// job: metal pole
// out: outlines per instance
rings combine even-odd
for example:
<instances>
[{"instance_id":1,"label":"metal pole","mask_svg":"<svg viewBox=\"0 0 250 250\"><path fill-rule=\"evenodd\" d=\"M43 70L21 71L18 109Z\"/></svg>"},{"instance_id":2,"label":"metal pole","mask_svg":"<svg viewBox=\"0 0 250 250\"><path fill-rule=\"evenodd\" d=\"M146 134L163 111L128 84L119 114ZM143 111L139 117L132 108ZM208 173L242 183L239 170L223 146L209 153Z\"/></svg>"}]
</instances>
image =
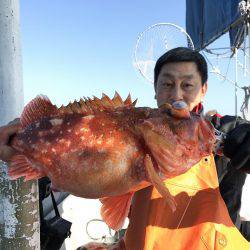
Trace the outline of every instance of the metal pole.
<instances>
[{"instance_id":1,"label":"metal pole","mask_svg":"<svg viewBox=\"0 0 250 250\"><path fill-rule=\"evenodd\" d=\"M246 40L248 25L247 23L244 23L244 68L243 66L244 77L246 77L247 69L247 57L246 53L247 55Z\"/></svg>"},{"instance_id":2,"label":"metal pole","mask_svg":"<svg viewBox=\"0 0 250 250\"><path fill-rule=\"evenodd\" d=\"M40 249L39 218L38 189L37 181L23 183L24 180L10 181L6 171L8 166L0 160L0 249L6 250L25 249ZM23 106L22 66L20 43L19 14L19 0L0 0L0 125L4 125L16 117L20 116Z\"/></svg>"},{"instance_id":3,"label":"metal pole","mask_svg":"<svg viewBox=\"0 0 250 250\"><path fill-rule=\"evenodd\" d=\"M247 3L247 9L248 13L247 24L248 40L248 52L247 50L248 54L248 69L250 69L250 26L249 21L250 23L249 19L250 17L250 1L248 0ZM250 87L250 82L249 85Z\"/></svg>"},{"instance_id":4,"label":"metal pole","mask_svg":"<svg viewBox=\"0 0 250 250\"><path fill-rule=\"evenodd\" d=\"M238 111L237 113L238 108L237 105L238 104L237 95L237 90L238 74L238 50L236 46L235 51L235 114L236 118L237 116Z\"/></svg>"}]
</instances>

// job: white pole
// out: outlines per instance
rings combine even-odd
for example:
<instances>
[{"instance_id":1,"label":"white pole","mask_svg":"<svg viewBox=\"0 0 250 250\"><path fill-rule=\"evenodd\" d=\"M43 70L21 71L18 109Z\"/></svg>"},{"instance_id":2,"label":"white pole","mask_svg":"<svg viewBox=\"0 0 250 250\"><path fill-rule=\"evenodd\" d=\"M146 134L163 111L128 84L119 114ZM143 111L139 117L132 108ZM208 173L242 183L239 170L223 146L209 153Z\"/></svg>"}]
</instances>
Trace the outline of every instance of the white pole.
<instances>
[{"instance_id":1,"label":"white pole","mask_svg":"<svg viewBox=\"0 0 250 250\"><path fill-rule=\"evenodd\" d=\"M246 41L248 26L248 21L246 25L244 22L243 26L244 24L244 68L243 66L244 77L246 77L247 69L247 50Z\"/></svg>"},{"instance_id":2,"label":"white pole","mask_svg":"<svg viewBox=\"0 0 250 250\"><path fill-rule=\"evenodd\" d=\"M238 103L237 96L237 90L238 74L238 50L239 49L235 48L235 115L237 118L237 108L238 110L237 105L237 101Z\"/></svg>"},{"instance_id":3,"label":"white pole","mask_svg":"<svg viewBox=\"0 0 250 250\"><path fill-rule=\"evenodd\" d=\"M7 165L0 161L0 249L28 249L40 249L39 220L38 187L36 181L25 183L21 180L15 181L10 181L7 172ZM13 119L20 116L23 106L22 63L21 57L20 40L19 15L19 0L0 0L0 126L4 125Z\"/></svg>"},{"instance_id":4,"label":"white pole","mask_svg":"<svg viewBox=\"0 0 250 250\"><path fill-rule=\"evenodd\" d=\"M250 22L248 19L247 21L247 25L248 39L248 69L250 69L250 27L249 22ZM250 1L248 0L247 3L247 7L249 10L250 6ZM250 87L250 82L249 85Z\"/></svg>"}]
</instances>

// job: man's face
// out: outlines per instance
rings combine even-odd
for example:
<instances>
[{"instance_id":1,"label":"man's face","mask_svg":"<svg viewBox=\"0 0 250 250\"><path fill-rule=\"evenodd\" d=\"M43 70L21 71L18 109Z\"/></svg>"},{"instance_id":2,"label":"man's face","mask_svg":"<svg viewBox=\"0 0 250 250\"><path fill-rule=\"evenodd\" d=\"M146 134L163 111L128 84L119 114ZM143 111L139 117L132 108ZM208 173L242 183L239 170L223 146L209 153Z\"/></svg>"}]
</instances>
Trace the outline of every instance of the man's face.
<instances>
[{"instance_id":1,"label":"man's face","mask_svg":"<svg viewBox=\"0 0 250 250\"><path fill-rule=\"evenodd\" d=\"M171 104L175 101L185 101L189 107L190 111L203 100L207 90L207 82L202 87L202 82L201 77L198 71L195 63L191 62L179 62L175 63L168 63L162 66L160 73L158 77L156 88L156 92L155 99L156 97L158 108L165 103Z\"/></svg>"}]
</instances>

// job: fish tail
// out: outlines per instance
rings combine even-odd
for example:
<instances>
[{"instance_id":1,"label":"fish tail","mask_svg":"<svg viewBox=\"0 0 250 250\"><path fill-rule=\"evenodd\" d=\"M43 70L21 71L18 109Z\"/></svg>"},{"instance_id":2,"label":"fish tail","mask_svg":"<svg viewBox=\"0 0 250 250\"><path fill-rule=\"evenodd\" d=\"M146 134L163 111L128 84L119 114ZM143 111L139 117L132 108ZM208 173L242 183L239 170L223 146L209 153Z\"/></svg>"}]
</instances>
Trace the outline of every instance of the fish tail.
<instances>
[{"instance_id":1,"label":"fish tail","mask_svg":"<svg viewBox=\"0 0 250 250\"><path fill-rule=\"evenodd\" d=\"M36 179L38 179L45 176L45 175L42 171L38 169L33 167L31 162L23 155L16 155L11 159L10 164L10 166L8 172L9 175L12 180L14 180L24 176L25 177L25 181Z\"/></svg>"},{"instance_id":2,"label":"fish tail","mask_svg":"<svg viewBox=\"0 0 250 250\"><path fill-rule=\"evenodd\" d=\"M24 128L30 124L34 122L36 122L40 119L45 116L48 116L56 112L57 108L51 102L48 97L43 95L39 95L28 103L25 107L21 115L20 120L22 127Z\"/></svg>"},{"instance_id":3,"label":"fish tail","mask_svg":"<svg viewBox=\"0 0 250 250\"><path fill-rule=\"evenodd\" d=\"M164 184L164 183L157 173L153 165L153 163L151 157L147 154L144 159L144 163L147 171L148 176L151 182L162 196L166 198L166 200L173 212L176 210L176 203L169 191Z\"/></svg>"}]
</instances>

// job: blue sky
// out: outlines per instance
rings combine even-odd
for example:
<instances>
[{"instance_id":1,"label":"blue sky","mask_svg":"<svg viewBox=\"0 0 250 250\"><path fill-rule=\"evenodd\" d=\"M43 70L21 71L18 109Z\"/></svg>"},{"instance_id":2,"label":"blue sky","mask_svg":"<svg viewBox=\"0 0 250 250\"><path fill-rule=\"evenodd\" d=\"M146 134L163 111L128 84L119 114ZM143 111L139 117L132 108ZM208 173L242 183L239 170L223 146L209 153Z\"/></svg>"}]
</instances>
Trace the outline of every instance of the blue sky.
<instances>
[{"instance_id":1,"label":"blue sky","mask_svg":"<svg viewBox=\"0 0 250 250\"><path fill-rule=\"evenodd\" d=\"M65 104L81 97L95 95L100 98L102 91L112 97L116 89L124 99L130 92L133 98L138 98L138 106L147 106L156 107L153 86L147 82L135 69L132 63L133 53L138 35L151 25L161 22L169 22L174 23L185 28L185 0L174 1L160 0L133 0L128 1L116 0L74 0L70 1L62 0L20 0L21 31L23 64L23 76L25 104L38 94L45 94L57 105ZM216 109L222 114L234 114L234 86L226 82L221 82L213 75L209 76L209 91L205 100L206 110ZM225 38L219 45L227 44L227 38ZM242 102L240 94L240 103Z\"/></svg>"}]
</instances>

